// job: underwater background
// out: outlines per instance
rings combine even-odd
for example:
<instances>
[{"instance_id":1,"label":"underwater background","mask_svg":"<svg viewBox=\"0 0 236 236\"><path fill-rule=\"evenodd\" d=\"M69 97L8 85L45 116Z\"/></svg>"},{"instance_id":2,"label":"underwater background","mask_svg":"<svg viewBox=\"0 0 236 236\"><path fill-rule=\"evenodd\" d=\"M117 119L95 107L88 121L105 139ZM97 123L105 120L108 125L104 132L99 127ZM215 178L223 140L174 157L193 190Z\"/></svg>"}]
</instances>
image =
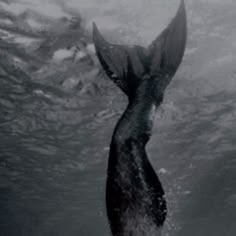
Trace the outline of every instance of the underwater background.
<instances>
[{"instance_id":1,"label":"underwater background","mask_svg":"<svg viewBox=\"0 0 236 236\"><path fill-rule=\"evenodd\" d=\"M114 126L124 110L127 102L125 97L105 75L96 57L91 35L92 22L95 21L106 38L116 43L148 45L168 24L178 8L179 1L175 0L65 0L1 0L0 5L0 236L106 236L110 235L106 215L105 200L105 188L107 161L110 141ZM166 92L164 101L157 114L153 135L148 145L148 152L150 159L164 186L168 203L168 218L164 227L163 236L203 236L207 235L222 236L235 236L236 230L236 65L236 2L232 0L185 0L188 19L188 40L184 58L182 64Z\"/></svg>"}]
</instances>

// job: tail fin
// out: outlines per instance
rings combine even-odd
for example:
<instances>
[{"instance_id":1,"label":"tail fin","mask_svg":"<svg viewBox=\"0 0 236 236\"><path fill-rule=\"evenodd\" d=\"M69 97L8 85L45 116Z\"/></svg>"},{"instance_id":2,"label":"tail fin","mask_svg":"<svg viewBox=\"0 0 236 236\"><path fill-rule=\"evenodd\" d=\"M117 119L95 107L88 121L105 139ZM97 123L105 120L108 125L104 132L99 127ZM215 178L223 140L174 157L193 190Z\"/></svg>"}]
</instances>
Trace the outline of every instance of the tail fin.
<instances>
[{"instance_id":1,"label":"tail fin","mask_svg":"<svg viewBox=\"0 0 236 236\"><path fill-rule=\"evenodd\" d=\"M185 48L187 35L187 24L184 0L182 0L176 15L168 26L151 44L147 49L140 46L129 46L112 44L107 42L100 33L94 22L93 27L93 35L96 51L99 59L105 71L110 78L128 95L131 93L131 90L135 89L144 78L150 77L154 78L156 77L163 82L165 87L169 84L170 80L174 75L178 68L183 58Z\"/></svg>"}]
</instances>

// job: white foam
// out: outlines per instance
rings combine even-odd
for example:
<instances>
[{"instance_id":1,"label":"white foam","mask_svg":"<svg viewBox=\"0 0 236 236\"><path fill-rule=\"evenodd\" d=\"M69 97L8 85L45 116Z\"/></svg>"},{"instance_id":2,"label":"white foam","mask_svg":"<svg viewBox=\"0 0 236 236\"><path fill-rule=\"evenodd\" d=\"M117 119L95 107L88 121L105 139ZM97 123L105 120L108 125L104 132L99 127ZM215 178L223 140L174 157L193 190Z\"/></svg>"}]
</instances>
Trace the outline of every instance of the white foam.
<instances>
[{"instance_id":1,"label":"white foam","mask_svg":"<svg viewBox=\"0 0 236 236\"><path fill-rule=\"evenodd\" d=\"M62 8L51 1L45 0L36 1L38 0L25 0L21 2L15 2L8 4L2 2L1 4L0 2L0 6L7 11L16 15L18 15L24 12L29 9L33 10L43 15L55 18L58 18L68 15L61 9Z\"/></svg>"},{"instance_id":2,"label":"white foam","mask_svg":"<svg viewBox=\"0 0 236 236\"><path fill-rule=\"evenodd\" d=\"M21 36L16 36L13 40L15 43L20 44L27 46L31 46L30 45L39 41L40 40L32 38Z\"/></svg>"},{"instance_id":3,"label":"white foam","mask_svg":"<svg viewBox=\"0 0 236 236\"><path fill-rule=\"evenodd\" d=\"M3 24L11 25L12 23L12 21L8 19L0 19L0 23L5 23Z\"/></svg>"},{"instance_id":4,"label":"white foam","mask_svg":"<svg viewBox=\"0 0 236 236\"><path fill-rule=\"evenodd\" d=\"M74 55L74 51L70 49L69 50L67 49L61 49L57 50L55 53L54 51L53 59L59 61L61 61L65 59L70 58Z\"/></svg>"},{"instance_id":5,"label":"white foam","mask_svg":"<svg viewBox=\"0 0 236 236\"><path fill-rule=\"evenodd\" d=\"M88 44L86 48L89 54L95 54L96 52L94 44Z\"/></svg>"},{"instance_id":6,"label":"white foam","mask_svg":"<svg viewBox=\"0 0 236 236\"><path fill-rule=\"evenodd\" d=\"M24 12L26 8L25 5L26 4L19 3L15 3L7 4L3 2L1 2L0 5L3 9L11 13L18 15Z\"/></svg>"},{"instance_id":7,"label":"white foam","mask_svg":"<svg viewBox=\"0 0 236 236\"><path fill-rule=\"evenodd\" d=\"M28 20L27 18L27 23L33 28L39 29L42 28L42 24L34 20L29 18Z\"/></svg>"},{"instance_id":8,"label":"white foam","mask_svg":"<svg viewBox=\"0 0 236 236\"><path fill-rule=\"evenodd\" d=\"M0 38L5 40L15 37L16 35L9 32L5 30L1 29L0 30Z\"/></svg>"},{"instance_id":9,"label":"white foam","mask_svg":"<svg viewBox=\"0 0 236 236\"><path fill-rule=\"evenodd\" d=\"M86 57L86 53L82 51L78 51L76 54L75 58L76 62L78 60L80 60Z\"/></svg>"},{"instance_id":10,"label":"white foam","mask_svg":"<svg viewBox=\"0 0 236 236\"><path fill-rule=\"evenodd\" d=\"M21 44L27 46L31 45L31 44L36 42L40 40L38 39L32 38L25 36L23 36L11 33L7 31L6 30L0 29L0 38L4 40L7 40L15 42L13 43Z\"/></svg>"}]
</instances>

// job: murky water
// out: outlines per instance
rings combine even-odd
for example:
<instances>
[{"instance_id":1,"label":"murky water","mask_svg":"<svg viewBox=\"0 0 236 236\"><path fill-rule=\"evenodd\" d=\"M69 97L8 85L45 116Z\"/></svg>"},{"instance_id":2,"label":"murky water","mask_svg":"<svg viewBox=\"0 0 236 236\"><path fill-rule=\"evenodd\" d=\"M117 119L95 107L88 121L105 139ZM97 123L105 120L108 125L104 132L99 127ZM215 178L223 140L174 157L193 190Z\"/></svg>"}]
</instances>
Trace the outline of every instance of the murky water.
<instances>
[{"instance_id":1,"label":"murky water","mask_svg":"<svg viewBox=\"0 0 236 236\"><path fill-rule=\"evenodd\" d=\"M102 89L93 88L91 93L82 93L64 86L58 87L57 80L47 80L50 76L45 77L40 83L33 77L28 77L10 67L10 63L1 57L1 64L0 86L0 235L7 236L77 235L82 236L109 235L104 199L107 158L112 130L126 103L125 98L112 84L98 76ZM235 68L236 56L236 3L232 1L202 0L196 1L186 0L189 24L188 44L184 60L166 94L164 103L158 112L154 134L148 146L150 158L163 183L166 192L169 208L169 213L164 232L164 236L198 236L202 235L233 236L236 232L235 220L236 216L236 104L236 73ZM112 40L119 34L118 41L147 43L161 30L175 12L179 1L147 1L149 5L140 0L140 5L124 1L75 1L69 0L67 5L81 8L81 12L87 19L87 26L93 20L97 21L106 35ZM90 66L83 69L82 76L94 68ZM17 11L10 4L7 8ZM41 75L49 73L45 68ZM70 77L73 72L65 74ZM17 4L23 3L19 0Z\"/></svg>"}]
</instances>

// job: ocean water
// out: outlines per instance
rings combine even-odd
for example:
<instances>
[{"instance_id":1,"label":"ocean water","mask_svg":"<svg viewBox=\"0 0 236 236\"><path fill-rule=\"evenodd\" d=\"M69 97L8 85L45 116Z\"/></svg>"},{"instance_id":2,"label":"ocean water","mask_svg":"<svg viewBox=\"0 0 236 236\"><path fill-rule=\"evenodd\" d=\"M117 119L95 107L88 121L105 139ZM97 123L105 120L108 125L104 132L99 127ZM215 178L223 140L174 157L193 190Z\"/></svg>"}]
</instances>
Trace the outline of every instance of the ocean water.
<instances>
[{"instance_id":1,"label":"ocean water","mask_svg":"<svg viewBox=\"0 0 236 236\"><path fill-rule=\"evenodd\" d=\"M51 73L58 68L56 63L45 66L28 77L24 74L34 55L26 60L22 51L19 51L15 60L24 68L20 72L11 67L11 61L6 61L3 55L0 59L1 69L0 94L0 236L61 236L74 235L85 236L110 235L106 214L104 198L107 160L111 135L115 124L125 107L126 101L124 97L113 84L98 77L96 81L105 90L93 86L84 92L77 93L69 83L82 71L80 76L84 78L96 75L92 66L77 69L66 61L53 79ZM148 154L153 165L162 180L167 198L169 211L163 234L165 236L223 236L234 236L236 232L236 122L236 72L235 68L236 58L236 2L232 0L223 1L215 0L186 0L188 20L188 41L184 59L175 77L166 92L164 102L158 112L152 138L148 145ZM25 11L39 14L43 20L29 16L28 23L33 28L42 28L49 18L55 23L62 17L80 13L85 20L84 27L89 31L94 20L106 37L113 42L147 45L155 38L173 17L178 6L178 0L131 0L127 1L103 0L68 0L65 5L62 1L42 1L16 0L9 3L0 2L0 7L18 18ZM6 27L0 33L6 42L18 44L25 48L34 47L34 42L30 39L41 36L18 35ZM56 77L60 77L60 70L68 80L59 87ZM1 40L0 53L7 46ZM69 72L64 73L65 67L69 67ZM12 24L9 18L4 24Z\"/></svg>"}]
</instances>

